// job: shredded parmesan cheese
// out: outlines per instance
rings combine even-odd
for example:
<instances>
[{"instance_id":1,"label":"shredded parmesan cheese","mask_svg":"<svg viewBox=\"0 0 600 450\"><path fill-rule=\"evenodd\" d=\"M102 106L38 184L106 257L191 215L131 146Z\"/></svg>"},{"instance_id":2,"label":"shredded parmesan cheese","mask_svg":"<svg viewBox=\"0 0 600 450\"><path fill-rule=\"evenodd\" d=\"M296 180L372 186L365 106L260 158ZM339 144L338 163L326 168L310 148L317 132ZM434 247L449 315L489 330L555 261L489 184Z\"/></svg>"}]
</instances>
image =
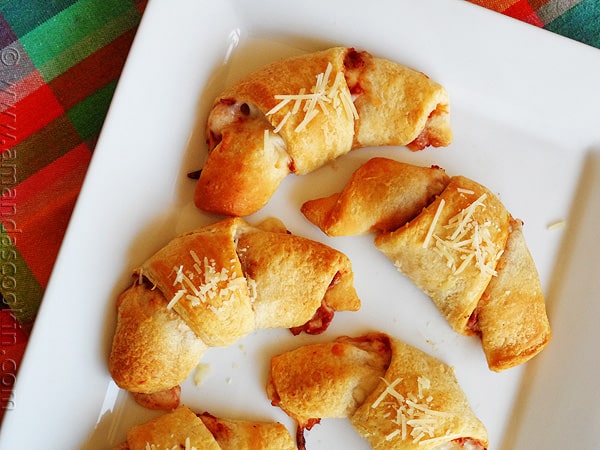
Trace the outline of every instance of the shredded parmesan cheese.
<instances>
[{"instance_id":1,"label":"shredded parmesan cheese","mask_svg":"<svg viewBox=\"0 0 600 450\"><path fill-rule=\"evenodd\" d=\"M185 289L182 289L178 290L170 301L167 306L167 309L172 309L179 300L186 294L186 290Z\"/></svg>"},{"instance_id":2,"label":"shredded parmesan cheese","mask_svg":"<svg viewBox=\"0 0 600 450\"><path fill-rule=\"evenodd\" d=\"M431 224L426 235L425 239L423 243L423 248L427 248L428 246L440 216L445 204L445 203L444 199L440 199L440 202L437 209Z\"/></svg>"},{"instance_id":3,"label":"shredded parmesan cheese","mask_svg":"<svg viewBox=\"0 0 600 450\"><path fill-rule=\"evenodd\" d=\"M193 261L192 267L194 271L185 269L183 265L172 268L175 274L173 285L179 288L169 302L166 308L171 309L179 302L184 300L194 308L203 304L210 310L217 313L223 303L227 301L239 291L244 292L252 298L255 298L255 282L251 287L244 277L238 277L235 271L235 260L231 261L231 269L222 266L217 272L215 260L205 257L201 259L193 249L189 253ZM195 283L194 278L199 278L199 282Z\"/></svg>"},{"instance_id":4,"label":"shredded parmesan cheese","mask_svg":"<svg viewBox=\"0 0 600 450\"><path fill-rule=\"evenodd\" d=\"M388 442L398 437L404 440L409 440L420 445L448 441L460 436L450 434L449 430L444 431L440 436L439 431L444 427L444 419L450 419L454 417L451 413L437 410L432 406L433 396L425 394L431 389L430 380L424 377L418 377L416 392L408 392L405 396L396 390L396 386L401 382L403 378L398 378L391 382L382 379L387 386L372 404L371 408L385 407L391 410L393 414L384 414L396 428L384 437Z\"/></svg>"},{"instance_id":5,"label":"shredded parmesan cheese","mask_svg":"<svg viewBox=\"0 0 600 450\"><path fill-rule=\"evenodd\" d=\"M485 209L486 205L487 193L484 193L457 214L449 219L443 227L443 236L435 232L443 206L442 198L423 243L423 248L428 248L431 240L434 239L435 243L433 250L446 261L447 267L451 269L453 274L458 274L464 271L470 264L474 264L482 272L496 277L495 265L503 250L496 252L494 243L491 234L491 229L494 225L489 221L479 223L473 216L478 208ZM472 190L458 188L463 193L474 193Z\"/></svg>"},{"instance_id":6,"label":"shredded parmesan cheese","mask_svg":"<svg viewBox=\"0 0 600 450\"><path fill-rule=\"evenodd\" d=\"M189 437L187 437L185 441L185 450L197 450L197 448L196 447L191 445L191 442Z\"/></svg>"},{"instance_id":7,"label":"shredded parmesan cheese","mask_svg":"<svg viewBox=\"0 0 600 450\"><path fill-rule=\"evenodd\" d=\"M548 224L547 229L549 230L553 230L563 228L566 224L567 223L563 220L558 220Z\"/></svg>"},{"instance_id":8,"label":"shredded parmesan cheese","mask_svg":"<svg viewBox=\"0 0 600 450\"><path fill-rule=\"evenodd\" d=\"M177 268L176 272L176 276L175 279L173 283L173 286L177 285L177 284L182 282L183 276L183 266L181 265Z\"/></svg>"},{"instance_id":9,"label":"shredded parmesan cheese","mask_svg":"<svg viewBox=\"0 0 600 450\"><path fill-rule=\"evenodd\" d=\"M319 113L328 114L328 106L330 103L339 115L342 110L349 118L356 120L358 117L358 113L350 95L346 88L345 78L342 72L337 72L330 87L329 84L333 69L333 65L329 62L324 72L317 75L315 85L308 94L303 87L297 94L278 94L273 97L277 100L281 100L274 107L264 115L270 116L278 112L290 104L292 104L291 109L285 113L282 119L275 126L274 133L278 133L291 117L301 112L305 114L299 124L295 127L294 132L302 132L307 126Z\"/></svg>"}]
</instances>

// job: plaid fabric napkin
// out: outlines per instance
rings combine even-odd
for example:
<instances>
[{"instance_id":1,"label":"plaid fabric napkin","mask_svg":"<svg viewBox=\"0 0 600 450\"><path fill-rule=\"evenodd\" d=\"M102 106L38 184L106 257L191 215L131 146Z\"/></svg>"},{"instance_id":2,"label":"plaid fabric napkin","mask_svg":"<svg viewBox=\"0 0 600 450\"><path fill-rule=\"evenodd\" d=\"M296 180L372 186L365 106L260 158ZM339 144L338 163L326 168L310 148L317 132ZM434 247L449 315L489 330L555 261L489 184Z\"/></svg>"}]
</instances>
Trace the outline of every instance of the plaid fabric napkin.
<instances>
[{"instance_id":1,"label":"plaid fabric napkin","mask_svg":"<svg viewBox=\"0 0 600 450\"><path fill-rule=\"evenodd\" d=\"M474 3L531 24L565 36L600 49L600 3L596 0L468 0Z\"/></svg>"},{"instance_id":2,"label":"plaid fabric napkin","mask_svg":"<svg viewBox=\"0 0 600 450\"><path fill-rule=\"evenodd\" d=\"M12 389L23 353L77 196L81 186L118 79L146 4L148 0L0 0L0 155L1 199L0 210L0 418L5 409L15 408L17 402ZM470 0L479 5L600 48L600 6L597 0Z\"/></svg>"},{"instance_id":3,"label":"plaid fabric napkin","mask_svg":"<svg viewBox=\"0 0 600 450\"><path fill-rule=\"evenodd\" d=\"M0 418L6 408L15 408L16 400L11 390L38 309L109 105L147 0L0 0L0 166L1 188L0 219Z\"/></svg>"}]
</instances>

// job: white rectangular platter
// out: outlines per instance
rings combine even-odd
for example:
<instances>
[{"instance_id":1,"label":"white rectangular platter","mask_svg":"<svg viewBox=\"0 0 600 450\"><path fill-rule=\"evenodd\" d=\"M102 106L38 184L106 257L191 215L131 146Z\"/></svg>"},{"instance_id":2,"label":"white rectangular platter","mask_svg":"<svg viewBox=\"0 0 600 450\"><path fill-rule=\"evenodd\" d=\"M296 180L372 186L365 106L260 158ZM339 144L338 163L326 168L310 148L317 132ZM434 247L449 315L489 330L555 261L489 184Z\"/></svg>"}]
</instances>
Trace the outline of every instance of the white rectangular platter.
<instances>
[{"instance_id":1,"label":"white rectangular platter","mask_svg":"<svg viewBox=\"0 0 600 450\"><path fill-rule=\"evenodd\" d=\"M253 224L270 215L282 219L292 232L327 243L351 257L362 308L358 313L338 313L325 335L293 337L287 330L256 331L229 348L210 349L201 362L210 368L199 386L189 380L183 384L183 403L225 417L281 421L294 431L293 425L280 410L270 405L264 391L270 356L306 343L378 329L414 345L455 367L456 375L473 408L488 429L491 449L600 449L596 425L600 422L599 357L600 269L595 256L600 253L600 93L600 51L457 0L319 1L285 2L273 0L244 1L152 0L145 14L114 99L40 311L14 390L14 409L7 412L0 435L0 448L109 449L123 441L128 427L158 415L138 407L111 380L106 367L114 327L116 295L129 284L131 270L177 234L219 220L193 207L193 184L185 174L200 167L206 157L203 130L209 106L219 91L252 69L280 57L341 45L363 49L423 71L448 89L455 141L447 148L411 153L405 148L375 148L356 151L304 177L289 176L266 207L247 220ZM372 236L329 239L302 217L298 207L306 200L336 192L359 165L375 155L423 165L439 164L451 175L465 175L492 189L515 217L525 221L524 232L541 277L554 334L553 341L541 355L524 366L495 374L487 368L478 339L455 335L427 297L399 273L372 245ZM307 449L368 449L345 419L325 420L308 433ZM559 229L549 226L558 221L566 225Z\"/></svg>"}]
</instances>

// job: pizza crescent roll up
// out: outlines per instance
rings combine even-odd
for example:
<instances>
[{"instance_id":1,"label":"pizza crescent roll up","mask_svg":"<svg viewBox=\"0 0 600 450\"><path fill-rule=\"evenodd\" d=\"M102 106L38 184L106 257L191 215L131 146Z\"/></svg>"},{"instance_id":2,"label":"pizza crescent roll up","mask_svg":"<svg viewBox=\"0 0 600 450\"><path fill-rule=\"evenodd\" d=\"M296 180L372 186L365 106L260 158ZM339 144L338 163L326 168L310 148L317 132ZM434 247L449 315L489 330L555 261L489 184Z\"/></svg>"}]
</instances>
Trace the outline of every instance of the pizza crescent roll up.
<instances>
[{"instance_id":1,"label":"pizza crescent roll up","mask_svg":"<svg viewBox=\"0 0 600 450\"><path fill-rule=\"evenodd\" d=\"M348 48L336 47L321 51L276 61L248 75L221 93L214 101L206 125L209 154L198 180L194 197L197 208L220 214L244 216L255 212L266 204L286 176L291 173L303 176L355 148L371 145L405 145L416 151L429 145L444 146L451 142L452 134L449 123L449 99L445 89L422 73L384 59Z\"/></svg>"},{"instance_id":2,"label":"pizza crescent roll up","mask_svg":"<svg viewBox=\"0 0 600 450\"><path fill-rule=\"evenodd\" d=\"M301 208L305 216L327 234L333 236L375 232L375 244L398 268L430 297L455 331L464 334L479 334L490 370L499 371L521 364L539 353L551 339L551 332L537 271L522 234L521 223L513 218L495 195L481 184L462 176L449 177L439 167L424 168L384 158L373 158L356 170L342 191L325 198L307 201Z\"/></svg>"},{"instance_id":3,"label":"pizza crescent roll up","mask_svg":"<svg viewBox=\"0 0 600 450\"><path fill-rule=\"evenodd\" d=\"M117 324L109 361L109 370L117 385L128 391L152 395L171 388L185 380L207 347L229 345L257 328L292 328L294 332L320 333L326 329L336 310L359 310L360 303L353 285L353 274L349 259L341 253L323 244L284 232L271 222L266 226L270 231L251 226L240 218L231 218L195 230L175 238L144 262L135 272L133 285L122 293L117 304ZM278 270L272 270L275 262Z\"/></svg>"},{"instance_id":4,"label":"pizza crescent roll up","mask_svg":"<svg viewBox=\"0 0 600 450\"><path fill-rule=\"evenodd\" d=\"M477 334L481 337L483 350L490 370L501 371L526 362L545 348L552 336L538 273L522 234L520 222L512 218L493 194L477 183L462 177L453 177L446 190L426 209L417 218L395 231L378 235L375 239L376 246L393 261L396 267L429 295L455 331L464 334Z\"/></svg>"},{"instance_id":5,"label":"pizza crescent roll up","mask_svg":"<svg viewBox=\"0 0 600 450\"><path fill-rule=\"evenodd\" d=\"M355 104L358 114L355 126L353 148L372 146L407 146L412 150L420 150L428 146L447 146L453 138L449 122L449 99L447 91L424 74L407 67L388 60L371 56L365 52L357 53L352 51L348 56L346 65Z\"/></svg>"},{"instance_id":6,"label":"pizza crescent roll up","mask_svg":"<svg viewBox=\"0 0 600 450\"><path fill-rule=\"evenodd\" d=\"M196 414L185 406L181 406L173 411L140 425L131 428L127 434L127 441L116 449L121 450L170 449L174 448L212 450L245 450L269 448L275 450L291 450L295 449L293 438L282 424L274 422L258 422L218 418L206 413Z\"/></svg>"},{"instance_id":7,"label":"pizza crescent roll up","mask_svg":"<svg viewBox=\"0 0 600 450\"><path fill-rule=\"evenodd\" d=\"M376 449L432 449L449 442L460 448L467 442L475 449L486 449L488 439L485 427L472 411L450 367L429 355L383 333L371 333L358 337L341 337L332 342L305 346L276 356L271 361L271 370L267 388L268 397L298 423L298 441L302 442L304 429L309 429L324 418L348 418L357 431Z\"/></svg>"},{"instance_id":8,"label":"pizza crescent roll up","mask_svg":"<svg viewBox=\"0 0 600 450\"><path fill-rule=\"evenodd\" d=\"M301 212L313 223L329 236L350 236L376 231L393 231L414 218L438 195L443 191L449 181L449 177L444 170L436 166L428 167L419 167L385 158L376 157L371 159L358 168L351 177L341 192L332 194L331 196L307 201L301 206Z\"/></svg>"}]
</instances>

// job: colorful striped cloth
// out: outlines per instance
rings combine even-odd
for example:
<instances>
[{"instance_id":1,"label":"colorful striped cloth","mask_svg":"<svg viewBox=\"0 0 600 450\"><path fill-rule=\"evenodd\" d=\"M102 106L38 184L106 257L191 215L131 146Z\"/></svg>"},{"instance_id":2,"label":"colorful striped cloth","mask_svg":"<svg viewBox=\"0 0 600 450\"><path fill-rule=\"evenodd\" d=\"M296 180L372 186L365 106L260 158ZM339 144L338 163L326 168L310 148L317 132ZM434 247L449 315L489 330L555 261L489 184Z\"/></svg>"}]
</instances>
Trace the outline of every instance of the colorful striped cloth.
<instances>
[{"instance_id":1,"label":"colorful striped cloth","mask_svg":"<svg viewBox=\"0 0 600 450\"><path fill-rule=\"evenodd\" d=\"M25 347L76 199L81 186L118 79L146 4L148 0L0 0L0 174L2 186L0 209L0 295L0 417L5 409L15 407L12 388ZM479 5L600 48L600 8L598 0L471 0Z\"/></svg>"},{"instance_id":2,"label":"colorful striped cloth","mask_svg":"<svg viewBox=\"0 0 600 450\"><path fill-rule=\"evenodd\" d=\"M596 0L470 0L471 2L496 11L531 24L568 37L600 49L600 3Z\"/></svg>"},{"instance_id":3,"label":"colorful striped cloth","mask_svg":"<svg viewBox=\"0 0 600 450\"><path fill-rule=\"evenodd\" d=\"M147 0L0 0L0 175L1 179L0 280L1 307L0 312L0 417L5 409L14 407L15 401L11 389L37 312L73 208L81 186L118 79L145 7Z\"/></svg>"}]
</instances>

